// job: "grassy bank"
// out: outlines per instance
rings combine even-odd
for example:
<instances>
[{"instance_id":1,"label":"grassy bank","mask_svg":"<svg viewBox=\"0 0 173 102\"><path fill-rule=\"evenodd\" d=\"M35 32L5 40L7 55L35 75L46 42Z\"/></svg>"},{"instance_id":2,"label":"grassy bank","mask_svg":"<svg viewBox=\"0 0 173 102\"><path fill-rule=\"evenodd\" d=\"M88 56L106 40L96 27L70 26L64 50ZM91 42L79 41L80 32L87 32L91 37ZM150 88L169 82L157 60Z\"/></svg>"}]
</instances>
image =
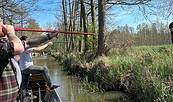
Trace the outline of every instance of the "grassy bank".
<instances>
[{"instance_id":1,"label":"grassy bank","mask_svg":"<svg viewBox=\"0 0 173 102\"><path fill-rule=\"evenodd\" d=\"M173 92L173 45L167 45L163 46L146 46L138 47L122 48L112 49L109 56L102 56L94 60L90 61L92 54L89 53L84 56L84 55L78 53L68 54L63 54L55 53L53 56L59 60L64 69L63 70L68 74L75 75L83 77L84 86L91 91L105 91L114 90L123 92L128 94L132 101L137 102L155 102L153 101L160 102L172 102L173 100L172 92Z\"/></svg>"}]
</instances>

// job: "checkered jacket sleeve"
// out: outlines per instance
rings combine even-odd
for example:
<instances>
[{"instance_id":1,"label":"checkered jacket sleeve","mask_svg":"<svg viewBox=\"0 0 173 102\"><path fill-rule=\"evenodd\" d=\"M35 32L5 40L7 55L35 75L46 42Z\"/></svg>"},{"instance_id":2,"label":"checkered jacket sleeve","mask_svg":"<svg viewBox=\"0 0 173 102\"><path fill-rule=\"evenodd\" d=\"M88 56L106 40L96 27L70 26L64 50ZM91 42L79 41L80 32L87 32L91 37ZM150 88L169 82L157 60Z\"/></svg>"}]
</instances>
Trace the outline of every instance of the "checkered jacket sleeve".
<instances>
[{"instance_id":1,"label":"checkered jacket sleeve","mask_svg":"<svg viewBox=\"0 0 173 102\"><path fill-rule=\"evenodd\" d=\"M0 47L0 102L15 102L16 98L18 94L18 88L19 90L17 83L14 70L13 69L9 59L12 57L13 57L13 48L8 44L6 43L2 44L1 42Z\"/></svg>"}]
</instances>

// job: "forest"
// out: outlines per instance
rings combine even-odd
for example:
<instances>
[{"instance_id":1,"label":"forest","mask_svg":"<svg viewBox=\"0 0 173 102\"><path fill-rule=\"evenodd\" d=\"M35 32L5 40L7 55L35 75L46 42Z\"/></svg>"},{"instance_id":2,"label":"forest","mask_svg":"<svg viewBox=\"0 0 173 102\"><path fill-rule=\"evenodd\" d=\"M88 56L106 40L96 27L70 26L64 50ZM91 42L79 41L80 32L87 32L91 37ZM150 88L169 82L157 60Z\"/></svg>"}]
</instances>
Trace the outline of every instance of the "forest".
<instances>
[{"instance_id":1,"label":"forest","mask_svg":"<svg viewBox=\"0 0 173 102\"><path fill-rule=\"evenodd\" d=\"M45 1L46 5L54 5L56 4L61 7L56 9L44 8L40 2L44 2L38 0L2 0L0 7L1 14L0 15L4 23L8 24L12 24L17 27L36 29L51 29L55 29L59 31L77 31L90 32L95 33L96 36L87 36L60 34L58 40L61 42L67 42L59 46L62 51L74 52L73 51L85 52L89 50L97 51L97 55L100 55L104 53L109 49L113 47L125 46L130 45L157 45L168 44L170 43L169 38L170 37L169 32L168 26L171 21L172 8L171 4L172 4L171 0L158 0L160 1L154 0L103 0L59 0L55 1L51 0ZM138 24L135 28L128 25L128 22L122 26L118 26L118 19L116 20L117 15L118 17L118 12L125 11L129 9L133 12L138 12L136 18L144 19L145 22ZM33 12L41 12L44 11L54 11L56 12L55 16L58 20L55 22L51 22L46 25L46 27L42 28L37 20L32 18L31 16ZM32 34L33 37L40 35L41 34ZM26 32L19 32L18 35L21 36L21 34ZM115 22L111 23L113 19ZM30 33L26 35L31 35Z\"/></svg>"},{"instance_id":2,"label":"forest","mask_svg":"<svg viewBox=\"0 0 173 102\"><path fill-rule=\"evenodd\" d=\"M169 102L173 101L172 90L173 84L172 65L173 60L172 56L173 52L168 24L172 22L173 4L172 0L56 0L50 0L46 1L47 5L53 5L57 4L59 8L55 9L45 8L40 4L40 0L0 0L0 16L4 24L11 24L17 27L34 29L54 29L58 31L67 31L88 32L95 33L95 36L85 35L59 34L58 39L53 39L54 44L51 48L47 49L56 60L63 66L63 70L69 75L75 75L83 78L84 87L91 91L107 91L111 90L120 91L127 94L133 102ZM30 16L34 12L38 13L45 10L45 11L55 11L56 21L48 23L44 28L40 26L38 21ZM130 11L132 15L134 14L137 22L142 19L144 21L135 25L136 27L128 25L128 22L122 26L118 24L119 20L118 18L121 11L126 12ZM43 34L42 33L24 32L16 32L18 36L26 35L32 37L37 37Z\"/></svg>"}]
</instances>

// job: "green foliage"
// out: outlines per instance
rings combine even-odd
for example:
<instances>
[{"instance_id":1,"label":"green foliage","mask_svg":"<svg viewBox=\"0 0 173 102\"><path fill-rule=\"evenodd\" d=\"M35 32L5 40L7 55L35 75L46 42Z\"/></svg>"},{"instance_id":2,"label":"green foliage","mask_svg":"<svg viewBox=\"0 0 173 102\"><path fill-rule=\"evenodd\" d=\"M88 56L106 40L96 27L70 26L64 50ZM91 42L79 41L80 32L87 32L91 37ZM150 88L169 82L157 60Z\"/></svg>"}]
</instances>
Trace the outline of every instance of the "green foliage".
<instances>
[{"instance_id":1,"label":"green foliage","mask_svg":"<svg viewBox=\"0 0 173 102\"><path fill-rule=\"evenodd\" d=\"M28 22L27 28L34 29L40 29L39 25L36 21L35 19L29 19Z\"/></svg>"},{"instance_id":2,"label":"green foliage","mask_svg":"<svg viewBox=\"0 0 173 102\"><path fill-rule=\"evenodd\" d=\"M116 28L108 34L107 35L106 43L108 44L110 48L125 47L130 47L135 45L136 46L140 46L157 45L170 44L170 33L168 27L168 25L163 23L159 21L154 21L154 22L150 24L144 23L138 25L136 31L136 33L133 27L129 27L128 25L124 26L120 26Z\"/></svg>"},{"instance_id":3,"label":"green foliage","mask_svg":"<svg viewBox=\"0 0 173 102\"><path fill-rule=\"evenodd\" d=\"M147 46L135 47L117 48L110 51L110 56L101 56L91 62L86 63L86 59L90 58L88 54L87 57L82 54L68 54L66 55L64 60L63 61L63 65L65 69L68 69L68 71L75 75L82 75L84 78L84 86L89 90L93 92L96 91L105 91L114 90L124 92L128 94L130 98L133 102L155 102L153 101L162 102L172 102L173 98L172 94L173 90L172 91L173 85L173 62L173 49L172 45L166 45L162 46ZM84 70L85 68L85 71L79 71L83 69ZM78 70L75 69L78 68Z\"/></svg>"},{"instance_id":4,"label":"green foliage","mask_svg":"<svg viewBox=\"0 0 173 102\"><path fill-rule=\"evenodd\" d=\"M127 49L126 54L124 50L122 54L121 49L115 49L114 53L115 54L110 57L113 61L112 65L117 65L121 75L122 75L121 79L121 83L125 85L129 95L131 99L135 102L143 101L148 102L155 101L164 102L162 101L172 100L172 95L170 94L170 90L165 90L166 87L168 87L165 83L166 81L170 82L170 78L172 78L173 77L172 70L173 62L172 64L173 59L172 46L152 46L148 47L146 46L142 46L144 47L140 47Z\"/></svg>"},{"instance_id":5,"label":"green foliage","mask_svg":"<svg viewBox=\"0 0 173 102\"><path fill-rule=\"evenodd\" d=\"M86 76L83 81L83 88L84 86L86 90L90 92L95 92L102 91L102 89L101 91L97 82L92 82L88 81L88 76Z\"/></svg>"}]
</instances>

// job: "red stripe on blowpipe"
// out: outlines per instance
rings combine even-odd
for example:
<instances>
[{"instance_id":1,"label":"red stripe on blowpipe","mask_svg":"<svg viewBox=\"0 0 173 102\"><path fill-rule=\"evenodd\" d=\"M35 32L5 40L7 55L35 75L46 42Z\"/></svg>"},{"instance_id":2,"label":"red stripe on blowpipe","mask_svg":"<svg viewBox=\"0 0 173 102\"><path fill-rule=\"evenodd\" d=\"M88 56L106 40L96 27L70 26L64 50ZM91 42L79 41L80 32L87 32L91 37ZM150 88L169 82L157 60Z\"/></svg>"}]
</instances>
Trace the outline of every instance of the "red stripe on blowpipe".
<instances>
[{"instance_id":1,"label":"red stripe on blowpipe","mask_svg":"<svg viewBox=\"0 0 173 102\"><path fill-rule=\"evenodd\" d=\"M55 32L59 32L55 30L45 30L35 29L21 28L14 28L15 31L22 31L35 32L53 32L51 33ZM90 35L96 35L94 33L80 32L69 32L61 31L58 33L71 34L77 34Z\"/></svg>"},{"instance_id":2,"label":"red stripe on blowpipe","mask_svg":"<svg viewBox=\"0 0 173 102\"><path fill-rule=\"evenodd\" d=\"M21 28L14 28L15 31L23 31L36 32L58 32L55 30L45 30L33 29Z\"/></svg>"},{"instance_id":3,"label":"red stripe on blowpipe","mask_svg":"<svg viewBox=\"0 0 173 102\"><path fill-rule=\"evenodd\" d=\"M63 31L65 32L61 31L59 33L72 34L77 34L90 35L96 35L93 33L81 32L67 32Z\"/></svg>"}]
</instances>

